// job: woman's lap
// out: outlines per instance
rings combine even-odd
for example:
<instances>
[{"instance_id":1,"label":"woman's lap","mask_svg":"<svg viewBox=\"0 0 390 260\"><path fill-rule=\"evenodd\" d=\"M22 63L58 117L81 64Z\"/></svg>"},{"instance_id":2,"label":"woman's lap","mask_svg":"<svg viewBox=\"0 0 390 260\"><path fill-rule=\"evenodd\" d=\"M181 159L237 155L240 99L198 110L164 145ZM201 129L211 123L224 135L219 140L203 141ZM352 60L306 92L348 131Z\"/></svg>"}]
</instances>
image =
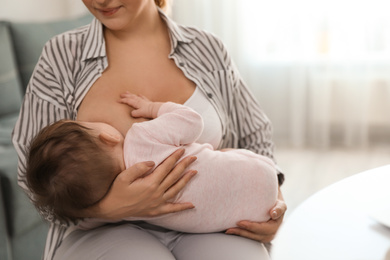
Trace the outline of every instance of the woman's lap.
<instances>
[{"instance_id":1,"label":"woman's lap","mask_svg":"<svg viewBox=\"0 0 390 260\"><path fill-rule=\"evenodd\" d=\"M185 260L213 260L217 259L232 260L240 259L251 260L265 260L270 259L268 253L263 244L252 240L236 236L224 234L225 233L210 233L206 234L185 234L177 244L172 252L175 255L176 259Z\"/></svg>"},{"instance_id":2,"label":"woman's lap","mask_svg":"<svg viewBox=\"0 0 390 260\"><path fill-rule=\"evenodd\" d=\"M127 223L119 225L109 225L89 231L75 231L68 235L57 250L55 256L54 260L77 259L109 259L115 260L132 259L153 260L157 259L166 260L176 259L180 260L209 259L233 259L254 259L258 260L265 259L269 259L268 254L264 246L257 242L247 239L222 233L204 234L185 234L173 231L168 231L161 229L147 229L148 225L139 226L134 224Z\"/></svg>"},{"instance_id":3,"label":"woman's lap","mask_svg":"<svg viewBox=\"0 0 390 260\"><path fill-rule=\"evenodd\" d=\"M135 225L129 224L122 225L109 225L88 231L75 231L68 235L57 250L54 259L57 260L82 259L107 259L114 260L135 259L156 260L154 259L169 260L175 259L169 250L156 237Z\"/></svg>"}]
</instances>

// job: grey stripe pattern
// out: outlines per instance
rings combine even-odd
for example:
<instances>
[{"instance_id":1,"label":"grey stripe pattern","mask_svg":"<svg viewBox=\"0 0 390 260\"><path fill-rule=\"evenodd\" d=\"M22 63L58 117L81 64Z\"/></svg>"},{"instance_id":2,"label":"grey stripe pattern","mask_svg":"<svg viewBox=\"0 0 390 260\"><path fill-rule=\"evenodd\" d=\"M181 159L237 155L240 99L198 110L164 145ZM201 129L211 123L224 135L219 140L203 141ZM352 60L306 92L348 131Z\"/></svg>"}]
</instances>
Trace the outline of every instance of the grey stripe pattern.
<instances>
[{"instance_id":1,"label":"grey stripe pattern","mask_svg":"<svg viewBox=\"0 0 390 260\"><path fill-rule=\"evenodd\" d=\"M30 141L44 126L63 118L75 119L77 115L77 110L85 95L107 66L107 60L102 25L96 18L91 24L59 35L48 41L45 46L28 85L18 120L13 133L13 142L19 155L18 180L21 187L31 196L25 183L26 155ZM170 56L189 79L195 82L198 87L207 95L221 118L223 134L223 140L220 147L245 148L273 158L273 144L271 140L271 126L269 120L261 110L258 103L245 85L224 46L218 38L210 34L191 27L179 26L161 13L162 18L166 21L169 28L172 45L172 50ZM52 259L67 230L72 227L72 223L60 223L53 219L47 239L44 259Z\"/></svg>"}]
</instances>

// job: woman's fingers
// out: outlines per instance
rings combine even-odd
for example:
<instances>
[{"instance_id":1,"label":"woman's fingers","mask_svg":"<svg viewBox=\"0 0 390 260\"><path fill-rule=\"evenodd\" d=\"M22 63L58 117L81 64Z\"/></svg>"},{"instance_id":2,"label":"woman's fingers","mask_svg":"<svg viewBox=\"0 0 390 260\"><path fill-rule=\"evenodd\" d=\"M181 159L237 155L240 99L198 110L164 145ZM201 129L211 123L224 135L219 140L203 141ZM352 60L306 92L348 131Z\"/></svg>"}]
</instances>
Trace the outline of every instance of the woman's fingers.
<instances>
[{"instance_id":1,"label":"woman's fingers","mask_svg":"<svg viewBox=\"0 0 390 260\"><path fill-rule=\"evenodd\" d=\"M269 220L269 221L261 223L248 221L241 221L237 223L238 227L229 229L225 232L228 234L232 234L241 236L262 242L263 243L267 243L273 240L274 237L279 226L278 222L273 220Z\"/></svg>"},{"instance_id":2,"label":"woman's fingers","mask_svg":"<svg viewBox=\"0 0 390 260\"><path fill-rule=\"evenodd\" d=\"M194 156L190 156L185 158L176 165L174 167L166 177L161 183L161 188L165 191L166 191L180 179L185 171L197 158Z\"/></svg>"},{"instance_id":3,"label":"woman's fingers","mask_svg":"<svg viewBox=\"0 0 390 260\"><path fill-rule=\"evenodd\" d=\"M166 201L168 201L174 198L187 184L197 173L198 172L194 170L190 170L190 171L183 175L183 177L179 179L176 183L167 190L163 196Z\"/></svg>"},{"instance_id":4,"label":"woman's fingers","mask_svg":"<svg viewBox=\"0 0 390 260\"><path fill-rule=\"evenodd\" d=\"M173 153L167 158L156 168L152 174L147 177L149 177L153 179L159 185L164 189L161 184L164 180L171 172L175 165L180 159L184 154L185 150L182 148L180 148ZM164 188L166 189L165 190L169 188L169 186ZM177 170L173 172L177 173Z\"/></svg>"},{"instance_id":5,"label":"woman's fingers","mask_svg":"<svg viewBox=\"0 0 390 260\"><path fill-rule=\"evenodd\" d=\"M225 232L228 234L232 234L241 236L262 242L267 243L273 240L279 228L283 221L285 212L287 210L287 206L283 199L282 194L279 187L278 199L275 205L270 211L271 219L266 222L258 223L260 222L242 221L238 222L237 225L239 227L229 229Z\"/></svg>"},{"instance_id":6,"label":"woman's fingers","mask_svg":"<svg viewBox=\"0 0 390 260\"><path fill-rule=\"evenodd\" d=\"M155 166L153 162L147 162L137 163L118 175L108 193L98 204L92 212L91 216L112 219L120 219L129 216L135 217L139 216L144 217L156 216L188 209L195 207L190 202L186 203L172 203L172 199L180 192L195 174L195 171L189 171L183 175L186 168L193 162L195 158L188 157L183 159L180 163L176 164L184 154L184 149L178 149L162 163L150 174L145 177L142 177Z\"/></svg>"},{"instance_id":7,"label":"woman's fingers","mask_svg":"<svg viewBox=\"0 0 390 260\"><path fill-rule=\"evenodd\" d=\"M267 243L271 242L274 238L275 235L273 234L266 236L268 235L260 235L256 233L251 232L247 230L239 228L233 228L226 231L226 234L230 234L239 236L251 239L263 243Z\"/></svg>"},{"instance_id":8,"label":"woman's fingers","mask_svg":"<svg viewBox=\"0 0 390 260\"><path fill-rule=\"evenodd\" d=\"M279 218L283 217L287 209L287 206L285 202L280 200L278 200L277 203L273 209L272 209L270 214L272 219L275 220L279 219Z\"/></svg>"},{"instance_id":9,"label":"woman's fingers","mask_svg":"<svg viewBox=\"0 0 390 260\"><path fill-rule=\"evenodd\" d=\"M117 177L118 181L122 182L126 184L129 184L133 182L140 177L147 173L155 164L153 161L148 161L144 162L136 163L136 164L120 173Z\"/></svg>"},{"instance_id":10,"label":"woman's fingers","mask_svg":"<svg viewBox=\"0 0 390 260\"><path fill-rule=\"evenodd\" d=\"M184 203L167 203L161 207L158 213L158 215L173 213L178 212L185 210L192 209L194 208L194 205L192 203L188 202Z\"/></svg>"}]
</instances>

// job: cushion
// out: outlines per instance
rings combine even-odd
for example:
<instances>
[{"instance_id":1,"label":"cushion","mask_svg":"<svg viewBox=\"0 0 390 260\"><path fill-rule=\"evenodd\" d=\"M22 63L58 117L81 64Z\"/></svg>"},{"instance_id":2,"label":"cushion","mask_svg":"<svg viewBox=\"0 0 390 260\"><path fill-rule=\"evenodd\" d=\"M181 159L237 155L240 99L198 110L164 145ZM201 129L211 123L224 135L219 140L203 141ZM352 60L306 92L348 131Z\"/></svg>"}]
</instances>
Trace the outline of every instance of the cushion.
<instances>
[{"instance_id":1,"label":"cushion","mask_svg":"<svg viewBox=\"0 0 390 260\"><path fill-rule=\"evenodd\" d=\"M2 179L0 175L0 259L8 259L10 258L10 254L9 241L8 231L6 223L6 217L4 204L4 200L2 194Z\"/></svg>"},{"instance_id":2,"label":"cushion","mask_svg":"<svg viewBox=\"0 0 390 260\"><path fill-rule=\"evenodd\" d=\"M63 32L88 24L92 21L92 16L89 14L78 18L52 22L18 23L11 23L11 31L13 39L19 71L21 78L21 82L23 86L23 93L27 85L44 46L47 41L54 36Z\"/></svg>"},{"instance_id":3,"label":"cushion","mask_svg":"<svg viewBox=\"0 0 390 260\"><path fill-rule=\"evenodd\" d=\"M14 113L9 115L3 116L0 117L0 146L12 146L12 143L11 139L12 131L15 125L18 118L19 113L17 112Z\"/></svg>"},{"instance_id":4,"label":"cushion","mask_svg":"<svg viewBox=\"0 0 390 260\"><path fill-rule=\"evenodd\" d=\"M0 175L2 187L0 189L4 198L4 205L6 213L6 218L9 225L8 230L12 239L13 239L27 233L35 227L42 224L42 219L22 189L18 186L17 179L17 162L18 158L15 149L11 146L5 147L0 145Z\"/></svg>"},{"instance_id":5,"label":"cushion","mask_svg":"<svg viewBox=\"0 0 390 260\"><path fill-rule=\"evenodd\" d=\"M14 54L9 27L9 24L5 22L0 22L0 89L0 117L1 117L18 112L21 104L21 84L17 68L16 60Z\"/></svg>"}]
</instances>

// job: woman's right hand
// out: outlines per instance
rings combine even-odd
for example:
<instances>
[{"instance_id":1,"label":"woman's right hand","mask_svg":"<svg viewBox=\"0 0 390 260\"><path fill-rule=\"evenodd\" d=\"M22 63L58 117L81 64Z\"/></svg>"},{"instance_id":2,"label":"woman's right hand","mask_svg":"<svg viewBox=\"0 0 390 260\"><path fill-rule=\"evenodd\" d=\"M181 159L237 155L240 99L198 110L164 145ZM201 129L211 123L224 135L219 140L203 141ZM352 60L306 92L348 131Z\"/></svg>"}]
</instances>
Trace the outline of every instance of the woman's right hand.
<instances>
[{"instance_id":1,"label":"woman's right hand","mask_svg":"<svg viewBox=\"0 0 390 260\"><path fill-rule=\"evenodd\" d=\"M181 162L174 166L184 154L184 149L178 149L162 163L150 174L145 177L140 177L146 173L154 166L154 162L142 162L136 164L122 172L118 175L106 196L96 205L87 210L86 217L90 217L114 220L122 219L128 217L151 217L184 210L194 208L193 204L189 202L183 203L174 203L170 202L185 186L196 173L193 169L183 175L183 173L190 164L196 160L196 157L192 156L184 158Z\"/></svg>"}]
</instances>

